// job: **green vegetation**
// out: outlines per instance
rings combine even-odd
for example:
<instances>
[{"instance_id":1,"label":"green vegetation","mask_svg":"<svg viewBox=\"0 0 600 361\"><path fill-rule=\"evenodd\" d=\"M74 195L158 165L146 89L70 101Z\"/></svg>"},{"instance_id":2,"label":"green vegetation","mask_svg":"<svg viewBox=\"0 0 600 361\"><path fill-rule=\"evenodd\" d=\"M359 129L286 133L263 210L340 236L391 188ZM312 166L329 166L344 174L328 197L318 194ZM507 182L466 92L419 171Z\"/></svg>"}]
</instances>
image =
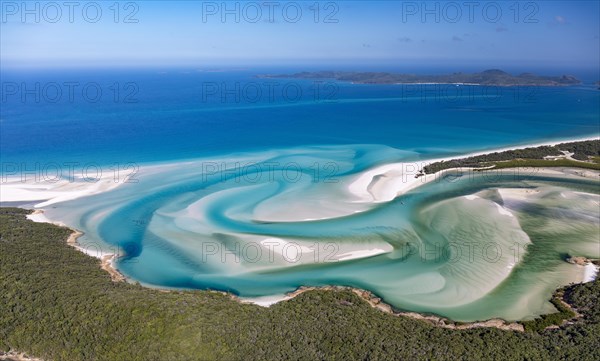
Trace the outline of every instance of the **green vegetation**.
<instances>
[{"instance_id":1,"label":"green vegetation","mask_svg":"<svg viewBox=\"0 0 600 361\"><path fill-rule=\"evenodd\" d=\"M424 167L423 172L427 174L435 173L439 171L452 168L471 167L473 168L495 166L494 168L525 167L574 167L592 169L599 169L597 162L592 161L600 155L600 140L583 141L566 143L562 143L555 146L545 146L525 148L492 153L483 155L438 162L433 163ZM543 160L547 156L563 156L562 151L574 153L572 157L578 161L567 159ZM589 161L591 157L592 162Z\"/></svg>"},{"instance_id":2,"label":"green vegetation","mask_svg":"<svg viewBox=\"0 0 600 361\"><path fill-rule=\"evenodd\" d=\"M48 224L35 223L25 219L27 211L13 208L2 208L0 215L0 351L17 350L49 360L281 360L389 360L396 359L419 360L430 359L441 360L492 359L515 360L600 360L598 341L600 329L600 281L569 287L565 290L565 297L584 316L581 320L558 329L520 333L489 328L452 330L435 327L421 321L387 314L373 308L351 291L311 291L267 309L254 305L240 304L224 294L204 291L164 292L126 283L113 283L106 272L99 269L99 261L73 249L64 242L70 231Z\"/></svg>"},{"instance_id":3,"label":"green vegetation","mask_svg":"<svg viewBox=\"0 0 600 361\"><path fill-rule=\"evenodd\" d=\"M569 167L591 169L596 170L600 170L600 164L587 162L575 161L567 159L547 160L531 160L519 159L517 160L505 161L493 163L494 167L493 169L516 168L517 167Z\"/></svg>"},{"instance_id":4,"label":"green vegetation","mask_svg":"<svg viewBox=\"0 0 600 361\"><path fill-rule=\"evenodd\" d=\"M574 153L573 158L580 160L588 160L589 157L600 156L600 140L591 140L589 141L574 142L568 143L563 143L556 146L557 148Z\"/></svg>"},{"instance_id":5,"label":"green vegetation","mask_svg":"<svg viewBox=\"0 0 600 361\"><path fill-rule=\"evenodd\" d=\"M520 323L524 325L525 330L530 332L535 331L543 331L547 327L555 325L560 325L564 320L568 320L577 315L574 312L562 303L558 295L555 295L551 301L551 302L555 307L558 311L557 313L548 314L529 321L523 321Z\"/></svg>"},{"instance_id":6,"label":"green vegetation","mask_svg":"<svg viewBox=\"0 0 600 361\"><path fill-rule=\"evenodd\" d=\"M569 304L576 305L579 312L583 314L585 319L589 320L592 322L598 322L600 319L600 307L598 307L598 299L600 296L600 281L596 279L596 281L572 287L566 288L564 298Z\"/></svg>"}]
</instances>

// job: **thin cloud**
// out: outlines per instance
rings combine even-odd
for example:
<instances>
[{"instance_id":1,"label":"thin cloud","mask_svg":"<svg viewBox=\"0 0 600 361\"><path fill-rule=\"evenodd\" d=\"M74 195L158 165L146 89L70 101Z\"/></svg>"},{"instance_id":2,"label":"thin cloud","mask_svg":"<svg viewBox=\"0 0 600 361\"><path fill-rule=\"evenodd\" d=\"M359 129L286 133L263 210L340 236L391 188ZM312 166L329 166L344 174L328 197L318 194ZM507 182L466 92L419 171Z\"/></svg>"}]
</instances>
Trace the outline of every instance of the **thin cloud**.
<instances>
[{"instance_id":1,"label":"thin cloud","mask_svg":"<svg viewBox=\"0 0 600 361\"><path fill-rule=\"evenodd\" d=\"M560 26L569 25L569 21L564 17L560 15L558 15L554 17L553 21L549 22L548 25L552 27L556 26Z\"/></svg>"}]
</instances>

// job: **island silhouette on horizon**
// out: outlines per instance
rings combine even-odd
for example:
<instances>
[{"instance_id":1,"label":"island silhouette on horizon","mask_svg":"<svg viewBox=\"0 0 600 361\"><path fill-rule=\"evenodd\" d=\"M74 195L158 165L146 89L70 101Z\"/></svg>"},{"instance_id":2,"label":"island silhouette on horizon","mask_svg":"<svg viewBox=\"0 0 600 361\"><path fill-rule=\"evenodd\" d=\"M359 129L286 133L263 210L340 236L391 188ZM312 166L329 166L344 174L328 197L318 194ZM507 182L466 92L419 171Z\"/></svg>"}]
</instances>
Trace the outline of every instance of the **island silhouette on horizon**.
<instances>
[{"instance_id":1,"label":"island silhouette on horizon","mask_svg":"<svg viewBox=\"0 0 600 361\"><path fill-rule=\"evenodd\" d=\"M451 74L441 75L424 75L383 72L322 71L310 72L302 72L291 74L264 74L256 76L259 78L282 78L305 79L331 79L359 84L448 84L471 85L506 86L568 86L581 84L581 81L575 77L570 75L554 76L541 76L530 73L524 73L517 75L512 75L502 70L496 69L491 69L476 73L468 73L456 72Z\"/></svg>"}]
</instances>

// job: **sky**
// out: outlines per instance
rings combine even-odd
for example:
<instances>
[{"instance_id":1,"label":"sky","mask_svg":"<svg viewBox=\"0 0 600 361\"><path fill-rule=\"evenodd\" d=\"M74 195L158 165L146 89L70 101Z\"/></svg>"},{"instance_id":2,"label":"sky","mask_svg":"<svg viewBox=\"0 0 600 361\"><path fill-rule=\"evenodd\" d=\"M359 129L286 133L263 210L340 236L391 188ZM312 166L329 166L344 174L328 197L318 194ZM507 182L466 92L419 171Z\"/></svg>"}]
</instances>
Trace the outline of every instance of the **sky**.
<instances>
[{"instance_id":1,"label":"sky","mask_svg":"<svg viewBox=\"0 0 600 361\"><path fill-rule=\"evenodd\" d=\"M455 66L478 65L489 67L512 66L582 68L597 69L600 62L600 1L594 1L340 1L107 1L1 1L0 6L0 67L168 66L326 64L423 64Z\"/></svg>"}]
</instances>

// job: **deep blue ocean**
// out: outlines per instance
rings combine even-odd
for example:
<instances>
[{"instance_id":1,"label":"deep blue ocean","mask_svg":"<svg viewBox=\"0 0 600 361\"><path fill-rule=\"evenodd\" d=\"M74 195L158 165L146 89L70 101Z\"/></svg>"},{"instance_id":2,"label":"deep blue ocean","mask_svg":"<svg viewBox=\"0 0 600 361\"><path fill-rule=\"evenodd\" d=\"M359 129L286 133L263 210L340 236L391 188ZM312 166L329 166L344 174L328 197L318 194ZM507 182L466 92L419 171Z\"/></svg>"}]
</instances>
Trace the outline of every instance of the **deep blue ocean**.
<instances>
[{"instance_id":1,"label":"deep blue ocean","mask_svg":"<svg viewBox=\"0 0 600 361\"><path fill-rule=\"evenodd\" d=\"M585 83L581 86L564 88L554 87L489 87L442 85L360 85L327 80L267 79L255 78L259 74L281 74L305 70L301 68L211 69L192 69L6 70L2 72L2 85L0 123L0 153L3 163L65 162L106 164L135 162L139 164L311 145L377 144L418 152L425 157L548 140L593 136L600 133L600 91L593 85L595 74L577 74Z\"/></svg>"}]
</instances>

